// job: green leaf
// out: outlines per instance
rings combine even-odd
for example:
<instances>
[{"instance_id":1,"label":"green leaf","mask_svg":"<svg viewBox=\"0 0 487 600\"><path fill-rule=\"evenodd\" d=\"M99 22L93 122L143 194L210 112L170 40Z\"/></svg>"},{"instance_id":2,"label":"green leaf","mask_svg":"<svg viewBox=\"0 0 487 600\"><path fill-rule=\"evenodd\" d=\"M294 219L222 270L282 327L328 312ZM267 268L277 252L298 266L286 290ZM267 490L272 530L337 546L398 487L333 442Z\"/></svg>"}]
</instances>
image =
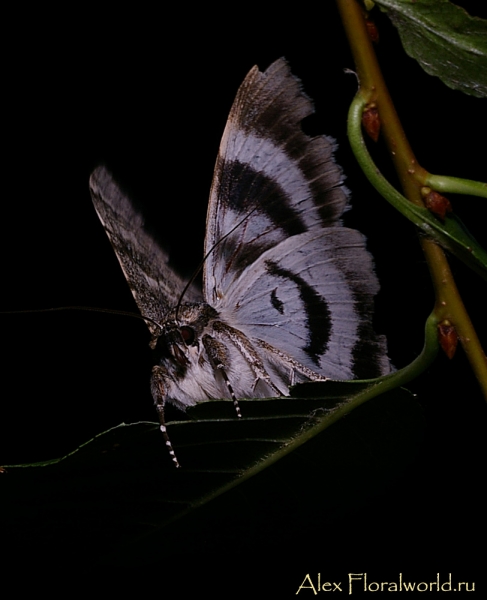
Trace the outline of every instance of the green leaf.
<instances>
[{"instance_id":1,"label":"green leaf","mask_svg":"<svg viewBox=\"0 0 487 600\"><path fill-rule=\"evenodd\" d=\"M337 506L360 502L361 497L382 484L415 453L422 425L422 414L410 393L401 389L384 394L326 432L290 453L285 450L299 438L303 439L317 423L333 423L339 413L370 385L362 382L329 382L294 388L302 395L319 395L312 397L241 401L244 419L235 419L231 401L203 402L189 411L190 420L170 423L169 431L183 468L175 470L168 456L156 423L143 423L118 426L98 436L63 459L30 466L9 467L1 479L1 512L6 518L8 526L30 539L57 539L56 546L75 548L78 553L96 540L95 557L104 556L115 562L142 560L155 552L162 555L184 550L185 536L181 536L181 528L190 527L193 548L208 541L207 519L202 517L201 508L228 514L224 528L235 527L242 515L235 513L235 493L222 494L235 488L264 502L271 492L280 495L284 504L289 485L305 490L314 481L331 476L334 482L325 498L319 498L320 506ZM260 471L259 465L267 468L261 477L249 478Z\"/></svg>"},{"instance_id":2,"label":"green leaf","mask_svg":"<svg viewBox=\"0 0 487 600\"><path fill-rule=\"evenodd\" d=\"M418 62L428 74L439 77L449 87L477 97L487 97L487 21L476 17L472 17L463 9L452 4L447 0L377 0L376 4L386 10L391 20L398 30L405 51Z\"/></svg>"},{"instance_id":3,"label":"green leaf","mask_svg":"<svg viewBox=\"0 0 487 600\"><path fill-rule=\"evenodd\" d=\"M133 564L188 550L187 539L191 540L191 551L235 527L242 517L237 505L242 492L261 504L275 497L273 511L284 507L290 490L312 490L299 508L300 528L317 496L319 515L328 507L330 516L348 503L357 504L372 489L383 484L411 459L419 440L423 415L410 393L398 387L410 381L431 364L438 350L436 317L433 313L426 321L424 346L420 355L409 365L384 377L367 381L308 383L291 388L293 398L241 400L243 419L237 419L231 401L213 401L201 403L187 411L191 420L168 423L168 430L183 468L175 469L155 423L143 423L119 426L99 435L62 459L31 465L9 466L0 478L0 515L5 517L0 526L4 535L20 536L31 546L37 540L53 539L56 549L69 547L71 553L86 562L87 548L92 562L100 561ZM318 481L322 487L323 477L331 483L325 497L312 486ZM257 520L252 510L247 519Z\"/></svg>"}]
</instances>

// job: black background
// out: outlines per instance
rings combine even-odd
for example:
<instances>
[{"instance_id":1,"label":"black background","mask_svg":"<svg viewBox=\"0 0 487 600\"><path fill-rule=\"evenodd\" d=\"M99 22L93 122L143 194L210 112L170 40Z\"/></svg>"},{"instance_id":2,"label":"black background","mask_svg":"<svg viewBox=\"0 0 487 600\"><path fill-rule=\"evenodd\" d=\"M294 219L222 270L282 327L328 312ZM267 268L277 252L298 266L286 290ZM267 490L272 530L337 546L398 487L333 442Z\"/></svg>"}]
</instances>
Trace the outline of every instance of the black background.
<instances>
[{"instance_id":1,"label":"black background","mask_svg":"<svg viewBox=\"0 0 487 600\"><path fill-rule=\"evenodd\" d=\"M130 292L89 198L88 175L98 164L106 164L135 200L145 207L148 217L181 269L189 274L201 257L208 194L219 141L235 91L254 63L263 68L284 55L314 102L318 113L304 127L312 133L327 133L339 141L337 159L344 169L354 205L345 222L367 234L382 288L377 300L377 329L388 336L391 359L398 368L410 362L422 348L424 320L432 308L433 292L414 229L372 190L354 163L346 138L346 114L357 85L355 77L343 71L354 67L333 2L326 5L326 15L298 8L294 13L267 16L243 7L229 12L180 10L169 15L143 9L109 12L17 15L11 22L13 36L8 48L4 92L1 262L2 266L2 311L81 305L136 311ZM295 529L301 514L285 514L278 523L280 546L254 530L255 546L231 533L223 546L206 555L177 556L158 566L158 573L166 582L179 573L198 573L198 586L220 589L221 581L257 586L264 595L294 594L306 573L327 573L328 580L341 580L348 571L368 571L377 581L400 571L434 580L437 571L486 584L476 544L485 536L485 459L486 405L461 350L451 363L441 355L428 372L410 386L423 406L426 420L425 438L417 458L388 485L325 527L316 516L316 528ZM63 455L96 434L123 421L155 420L149 388L150 359L147 330L141 321L122 317L66 311L57 313L1 316L3 350L0 463L9 464L41 460ZM485 101L462 95L429 76L401 50L396 30L379 14L380 42L377 51L393 98L419 162L430 171L485 181ZM485 282L453 260L452 264L464 301L486 346ZM485 240L485 200L453 197L454 207L479 241ZM377 151L377 159L392 179L386 157ZM291 517L294 521L288 540L283 535ZM322 472L323 494L330 483ZM31 541L30 555L36 555L36 541Z\"/></svg>"}]
</instances>

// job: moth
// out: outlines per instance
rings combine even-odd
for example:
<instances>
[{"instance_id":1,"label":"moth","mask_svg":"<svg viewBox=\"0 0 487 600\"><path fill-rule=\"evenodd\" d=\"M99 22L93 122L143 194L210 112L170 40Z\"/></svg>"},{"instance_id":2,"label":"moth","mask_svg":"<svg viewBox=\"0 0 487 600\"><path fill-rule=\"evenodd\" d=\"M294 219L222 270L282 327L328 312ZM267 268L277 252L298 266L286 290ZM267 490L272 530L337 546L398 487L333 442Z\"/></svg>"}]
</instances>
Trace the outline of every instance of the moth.
<instances>
[{"instance_id":1,"label":"moth","mask_svg":"<svg viewBox=\"0 0 487 600\"><path fill-rule=\"evenodd\" d=\"M279 59L262 72L254 66L239 88L223 134L210 193L204 247L203 290L193 285L185 289L186 281L170 268L168 255L145 229L144 221L106 169L100 166L91 174L90 187L94 206L114 249L135 300L151 334L150 345L156 358L151 377L151 390L165 441L175 466L180 466L166 431L164 408L168 401L181 409L209 399L232 399L239 417L238 398L261 398L289 395L289 387L299 382L376 376L390 371L385 339L375 334L371 325L374 298L379 286L362 233L342 226L340 218L349 205L341 169L334 160L335 141L327 136L310 137L301 130L301 121L315 109L284 59Z\"/></svg>"}]
</instances>

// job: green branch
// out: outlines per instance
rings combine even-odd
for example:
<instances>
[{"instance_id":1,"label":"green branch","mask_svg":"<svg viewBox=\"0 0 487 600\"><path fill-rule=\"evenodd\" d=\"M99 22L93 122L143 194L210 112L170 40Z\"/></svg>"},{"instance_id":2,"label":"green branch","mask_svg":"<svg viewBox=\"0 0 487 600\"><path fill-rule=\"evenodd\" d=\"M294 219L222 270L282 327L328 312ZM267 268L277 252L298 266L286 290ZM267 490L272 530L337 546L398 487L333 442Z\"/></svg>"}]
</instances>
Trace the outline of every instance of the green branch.
<instances>
[{"instance_id":1,"label":"green branch","mask_svg":"<svg viewBox=\"0 0 487 600\"><path fill-rule=\"evenodd\" d=\"M427 173L424 184L439 192L448 193L455 193L482 197L487 199L487 183L446 176L429 174Z\"/></svg>"},{"instance_id":2,"label":"green branch","mask_svg":"<svg viewBox=\"0 0 487 600\"><path fill-rule=\"evenodd\" d=\"M351 146L358 163L370 182L386 200L427 235L435 240L443 247L447 249L484 278L487 279L487 253L478 243L455 215L450 216L443 222L427 209L411 202L390 184L381 173L373 161L363 138L361 123L363 110L367 104L367 100L363 93L359 90L350 107L348 118L348 135ZM480 186L484 184L452 178L437 177L438 179L455 181L459 187L459 182L464 182L464 187Z\"/></svg>"},{"instance_id":3,"label":"green branch","mask_svg":"<svg viewBox=\"0 0 487 600\"><path fill-rule=\"evenodd\" d=\"M351 110L351 143L358 151L358 160L366 164L366 175L371 177L380 193L396 202L398 209L422 229L430 229L429 235L441 236L448 247L454 246L463 256L468 263L469 245L466 238L457 238L462 225L455 223L456 232L452 239L446 226L442 226L424 207L420 190L426 185L436 187L431 181L431 177L418 163L403 129L379 67L366 27L362 9L355 0L336 0L353 55L360 84L360 90ZM436 297L435 314L438 321L448 320L455 329L487 400L487 361L474 328L462 301L443 251L431 238L422 236L420 241L431 275ZM366 103L372 104L377 108L381 124L381 133L389 151L408 202L406 206L402 195L396 190L370 165L366 155L367 151L356 123ZM476 245L476 270L484 271L485 253ZM447 184L452 185L453 181L451 177ZM476 190L478 184L473 183Z\"/></svg>"}]
</instances>

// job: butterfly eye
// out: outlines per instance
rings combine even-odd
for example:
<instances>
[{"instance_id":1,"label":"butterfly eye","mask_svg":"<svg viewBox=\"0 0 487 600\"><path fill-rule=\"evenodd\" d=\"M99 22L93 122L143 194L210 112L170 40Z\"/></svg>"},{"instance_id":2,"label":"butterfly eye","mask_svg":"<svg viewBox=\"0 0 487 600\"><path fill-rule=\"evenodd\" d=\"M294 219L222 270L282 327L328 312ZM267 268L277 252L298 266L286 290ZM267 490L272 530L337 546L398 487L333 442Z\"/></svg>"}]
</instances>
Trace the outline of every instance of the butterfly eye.
<instances>
[{"instance_id":1,"label":"butterfly eye","mask_svg":"<svg viewBox=\"0 0 487 600\"><path fill-rule=\"evenodd\" d=\"M184 326L180 328L180 333L183 340L186 344L187 345L191 345L194 343L195 339L195 334L194 330L190 327L186 326Z\"/></svg>"}]
</instances>

